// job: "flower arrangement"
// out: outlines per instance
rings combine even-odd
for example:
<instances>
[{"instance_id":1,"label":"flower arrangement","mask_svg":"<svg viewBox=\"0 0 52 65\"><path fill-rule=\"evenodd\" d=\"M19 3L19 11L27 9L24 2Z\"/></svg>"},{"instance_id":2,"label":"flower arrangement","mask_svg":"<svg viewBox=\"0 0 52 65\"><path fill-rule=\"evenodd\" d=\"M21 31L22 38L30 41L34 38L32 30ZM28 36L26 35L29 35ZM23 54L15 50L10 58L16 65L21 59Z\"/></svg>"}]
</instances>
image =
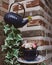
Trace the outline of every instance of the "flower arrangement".
<instances>
[{"instance_id":1,"label":"flower arrangement","mask_svg":"<svg viewBox=\"0 0 52 65\"><path fill-rule=\"evenodd\" d=\"M30 50L37 48L37 44L34 42L29 42L25 41L23 45L22 43L22 47Z\"/></svg>"}]
</instances>

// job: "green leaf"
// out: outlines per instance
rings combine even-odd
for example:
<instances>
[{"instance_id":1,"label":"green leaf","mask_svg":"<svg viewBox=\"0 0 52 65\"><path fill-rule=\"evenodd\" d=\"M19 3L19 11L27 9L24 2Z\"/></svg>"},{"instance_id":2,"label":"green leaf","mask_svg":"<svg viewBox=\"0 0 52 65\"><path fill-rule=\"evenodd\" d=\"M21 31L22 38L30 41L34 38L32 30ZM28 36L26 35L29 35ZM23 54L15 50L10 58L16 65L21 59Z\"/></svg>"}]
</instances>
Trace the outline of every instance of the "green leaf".
<instances>
[{"instance_id":1,"label":"green leaf","mask_svg":"<svg viewBox=\"0 0 52 65\"><path fill-rule=\"evenodd\" d=\"M17 34L15 38L16 38L17 42L18 41L24 40L23 39L20 34Z\"/></svg>"},{"instance_id":2,"label":"green leaf","mask_svg":"<svg viewBox=\"0 0 52 65\"><path fill-rule=\"evenodd\" d=\"M10 60L10 63L13 65L14 61L12 60Z\"/></svg>"},{"instance_id":3,"label":"green leaf","mask_svg":"<svg viewBox=\"0 0 52 65\"><path fill-rule=\"evenodd\" d=\"M6 35L7 33L10 29L8 24L4 26L4 31Z\"/></svg>"},{"instance_id":4,"label":"green leaf","mask_svg":"<svg viewBox=\"0 0 52 65\"><path fill-rule=\"evenodd\" d=\"M9 40L7 41L13 40L13 38L8 36L6 39L6 41Z\"/></svg>"},{"instance_id":5,"label":"green leaf","mask_svg":"<svg viewBox=\"0 0 52 65\"><path fill-rule=\"evenodd\" d=\"M5 57L5 58L10 59L13 57L11 53L9 51L6 56Z\"/></svg>"},{"instance_id":6,"label":"green leaf","mask_svg":"<svg viewBox=\"0 0 52 65\"><path fill-rule=\"evenodd\" d=\"M8 35L9 37L13 37L14 38L15 37L15 33L11 31Z\"/></svg>"},{"instance_id":7,"label":"green leaf","mask_svg":"<svg viewBox=\"0 0 52 65\"><path fill-rule=\"evenodd\" d=\"M20 63L16 60L15 59L14 65L18 65Z\"/></svg>"},{"instance_id":8,"label":"green leaf","mask_svg":"<svg viewBox=\"0 0 52 65\"><path fill-rule=\"evenodd\" d=\"M20 63L19 63L15 65L20 65Z\"/></svg>"},{"instance_id":9,"label":"green leaf","mask_svg":"<svg viewBox=\"0 0 52 65\"><path fill-rule=\"evenodd\" d=\"M17 59L18 57L19 50L17 49L13 49L13 57L14 55Z\"/></svg>"},{"instance_id":10,"label":"green leaf","mask_svg":"<svg viewBox=\"0 0 52 65\"><path fill-rule=\"evenodd\" d=\"M5 44L3 45L7 46L8 44L6 40L5 39Z\"/></svg>"},{"instance_id":11,"label":"green leaf","mask_svg":"<svg viewBox=\"0 0 52 65\"><path fill-rule=\"evenodd\" d=\"M5 62L7 63L11 62L7 59L5 59Z\"/></svg>"},{"instance_id":12,"label":"green leaf","mask_svg":"<svg viewBox=\"0 0 52 65\"><path fill-rule=\"evenodd\" d=\"M13 31L17 30L16 29L13 24L11 27L12 32Z\"/></svg>"},{"instance_id":13,"label":"green leaf","mask_svg":"<svg viewBox=\"0 0 52 65\"><path fill-rule=\"evenodd\" d=\"M13 45L18 47L20 43L17 41L15 41L17 42L13 44Z\"/></svg>"},{"instance_id":14,"label":"green leaf","mask_svg":"<svg viewBox=\"0 0 52 65\"><path fill-rule=\"evenodd\" d=\"M10 59L5 59L5 62L10 65L14 65L12 64L14 63L12 59L8 60Z\"/></svg>"},{"instance_id":15,"label":"green leaf","mask_svg":"<svg viewBox=\"0 0 52 65\"><path fill-rule=\"evenodd\" d=\"M16 35L20 38L22 38L20 34L18 34Z\"/></svg>"},{"instance_id":16,"label":"green leaf","mask_svg":"<svg viewBox=\"0 0 52 65\"><path fill-rule=\"evenodd\" d=\"M12 46L10 42L5 40L5 44L3 45L7 48L10 48L11 50Z\"/></svg>"},{"instance_id":17,"label":"green leaf","mask_svg":"<svg viewBox=\"0 0 52 65\"><path fill-rule=\"evenodd\" d=\"M7 45L8 48L11 49L12 49L12 46Z\"/></svg>"},{"instance_id":18,"label":"green leaf","mask_svg":"<svg viewBox=\"0 0 52 65\"><path fill-rule=\"evenodd\" d=\"M2 51L6 50L8 48L4 45L0 46L2 47Z\"/></svg>"},{"instance_id":19,"label":"green leaf","mask_svg":"<svg viewBox=\"0 0 52 65\"><path fill-rule=\"evenodd\" d=\"M42 65L46 65L46 63L42 63Z\"/></svg>"}]
</instances>

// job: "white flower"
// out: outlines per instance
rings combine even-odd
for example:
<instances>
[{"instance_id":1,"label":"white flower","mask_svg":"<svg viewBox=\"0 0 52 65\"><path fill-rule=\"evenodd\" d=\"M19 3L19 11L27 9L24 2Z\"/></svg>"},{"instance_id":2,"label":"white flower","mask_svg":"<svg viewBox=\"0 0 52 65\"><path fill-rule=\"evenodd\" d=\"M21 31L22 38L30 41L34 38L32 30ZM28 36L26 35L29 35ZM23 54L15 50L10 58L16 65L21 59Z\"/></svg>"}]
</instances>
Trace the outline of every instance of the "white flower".
<instances>
[{"instance_id":1,"label":"white flower","mask_svg":"<svg viewBox=\"0 0 52 65\"><path fill-rule=\"evenodd\" d=\"M36 44L31 42L24 41L24 42L22 46L22 47L30 49L35 48L36 48Z\"/></svg>"}]
</instances>

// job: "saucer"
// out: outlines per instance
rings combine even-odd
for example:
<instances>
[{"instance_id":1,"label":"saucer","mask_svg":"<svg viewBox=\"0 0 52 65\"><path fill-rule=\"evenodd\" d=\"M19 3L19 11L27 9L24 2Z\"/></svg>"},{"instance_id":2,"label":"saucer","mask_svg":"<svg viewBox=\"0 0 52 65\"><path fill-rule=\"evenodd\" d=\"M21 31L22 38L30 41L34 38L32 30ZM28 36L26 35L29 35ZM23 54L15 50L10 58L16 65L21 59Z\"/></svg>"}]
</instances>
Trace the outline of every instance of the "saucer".
<instances>
[{"instance_id":1,"label":"saucer","mask_svg":"<svg viewBox=\"0 0 52 65\"><path fill-rule=\"evenodd\" d=\"M38 56L32 61L28 61L24 59L20 58L17 59L18 62L23 63L29 64L40 63L44 61L45 59L45 57L44 57L40 55Z\"/></svg>"}]
</instances>

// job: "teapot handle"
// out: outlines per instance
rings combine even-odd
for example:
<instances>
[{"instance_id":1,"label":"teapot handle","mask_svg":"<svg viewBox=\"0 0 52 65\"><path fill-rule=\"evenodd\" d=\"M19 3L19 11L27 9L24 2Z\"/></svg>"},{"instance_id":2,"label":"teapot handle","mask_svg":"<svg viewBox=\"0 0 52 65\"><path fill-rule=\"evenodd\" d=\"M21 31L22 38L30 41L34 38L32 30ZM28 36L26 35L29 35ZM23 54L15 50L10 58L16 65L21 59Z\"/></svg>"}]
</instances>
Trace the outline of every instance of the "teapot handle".
<instances>
[{"instance_id":1,"label":"teapot handle","mask_svg":"<svg viewBox=\"0 0 52 65\"><path fill-rule=\"evenodd\" d=\"M24 18L25 14L25 9L23 5L17 2L18 5L21 5L24 11L23 16ZM12 5L16 3L16 2L15 2L11 4L9 9L9 13L10 12Z\"/></svg>"}]
</instances>

